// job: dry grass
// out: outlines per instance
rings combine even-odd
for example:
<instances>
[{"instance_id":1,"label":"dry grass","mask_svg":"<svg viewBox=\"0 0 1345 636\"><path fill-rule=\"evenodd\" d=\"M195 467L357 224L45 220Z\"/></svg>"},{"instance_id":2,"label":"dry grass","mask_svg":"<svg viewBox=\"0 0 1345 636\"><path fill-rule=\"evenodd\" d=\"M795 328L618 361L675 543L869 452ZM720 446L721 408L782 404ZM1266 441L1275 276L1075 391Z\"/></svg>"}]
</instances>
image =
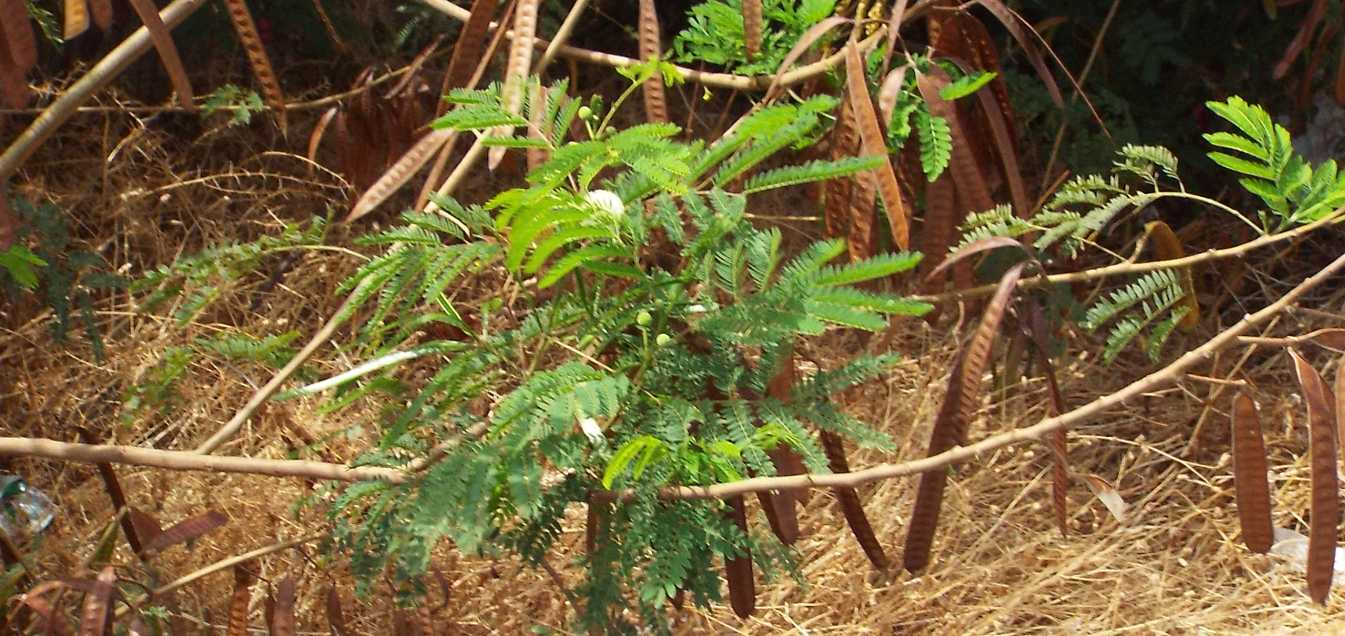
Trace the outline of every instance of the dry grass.
<instances>
[{"instance_id":1,"label":"dry grass","mask_svg":"<svg viewBox=\"0 0 1345 636\"><path fill-rule=\"evenodd\" d=\"M1307 601L1303 573L1278 558L1249 554L1240 542L1232 496L1226 409L1232 396L1224 385L1190 381L1070 433L1072 468L1110 480L1130 506L1128 518L1118 524L1078 480L1070 491L1070 535L1061 537L1050 517L1048 456L1043 447L1010 448L957 468L946 498L933 566L919 577L872 573L829 492L816 492L800 516L804 536L797 545L808 587L785 581L761 586L757 616L740 621L723 606L674 616L677 633L807 634L1172 633L1327 633L1338 631L1339 593L1325 610ZM81 239L131 274L218 241L247 239L348 201L339 181L290 158L264 155L231 131L206 132L184 149L181 136L132 126L126 117L71 126L29 164L19 194L50 197L76 220ZM249 277L232 295L184 331L155 316L139 314L124 293L103 298L99 314L109 351L106 361L93 362L81 340L65 346L52 342L39 307L9 307L0 332L0 403L8 434L74 439L76 427L87 427L104 440L188 449L215 430L268 376L264 368L196 363L181 383L183 400L170 417L148 417L127 428L118 424L120 395L155 363L164 348L209 333L235 329L261 335L296 328L310 334L340 301L330 290L355 264L349 256L309 251L262 297L251 293L266 283L266 274ZM213 508L227 513L230 524L188 548L173 548L154 561L158 584L230 556L321 528L321 514L292 506L310 491L302 482L256 477L175 473L125 467L117 470L132 502L169 523ZM431 601L441 633L524 633L535 624L564 632L571 612L550 577L511 560L466 559L444 550L436 564L453 588L448 598L432 583ZM854 450L851 465L922 456L954 341L947 316L942 324L903 323L890 341L907 359L882 381L848 397L851 411L892 434L899 446L893 455ZM1302 530L1308 503L1305 420L1284 356L1261 353L1243 367L1263 410L1278 525ZM92 467L10 459L0 466L23 474L59 499L60 518L35 558L47 578L75 574L113 512ZM323 593L329 584L342 590L346 615L356 633L387 633L395 610L383 592L356 603L346 570L315 544L260 560L258 590L290 573L300 576L300 633L327 633ZM221 452L283 458L295 425L318 437L343 433L325 452L346 459L373 437L350 427L373 414L322 415L316 402L295 401L272 406ZM898 479L860 490L878 536L892 557L899 554L916 480ZM1022 426L1045 415L1045 387L1038 379L991 394L973 437ZM227 570L184 587L173 599L188 634L220 630L233 580ZM1091 357L1074 356L1061 368L1067 402L1077 406L1146 372L1139 358L1107 368ZM575 509L553 564L571 587L580 574L568 561L583 541L582 511ZM807 356L829 365L864 345L839 334L813 344ZM1283 334L1325 325L1329 317L1298 315L1276 327ZM1213 377L1228 376L1240 353L1226 352L1200 372ZM325 373L351 363L329 346L312 365ZM1309 359L1329 372L1329 356L1317 349ZM252 623L262 624L261 595L253 599Z\"/></svg>"}]
</instances>

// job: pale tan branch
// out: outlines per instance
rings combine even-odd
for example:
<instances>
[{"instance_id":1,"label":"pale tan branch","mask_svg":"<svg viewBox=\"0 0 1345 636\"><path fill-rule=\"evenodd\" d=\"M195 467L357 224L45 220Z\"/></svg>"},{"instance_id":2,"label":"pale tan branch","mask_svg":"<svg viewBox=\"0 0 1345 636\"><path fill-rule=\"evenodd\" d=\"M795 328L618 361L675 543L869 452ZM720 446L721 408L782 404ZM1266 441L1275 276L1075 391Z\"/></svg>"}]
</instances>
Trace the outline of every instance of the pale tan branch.
<instances>
[{"instance_id":1,"label":"pale tan branch","mask_svg":"<svg viewBox=\"0 0 1345 636\"><path fill-rule=\"evenodd\" d=\"M186 471L201 471L304 478L352 482L379 480L402 484L409 476L400 470L376 467L350 467L346 465L302 460L280 460L240 457L205 455L188 451L175 451L125 446L70 443L53 440L17 437L0 437L0 456L27 456L85 463L111 463L146 466Z\"/></svg>"},{"instance_id":2,"label":"pale tan branch","mask_svg":"<svg viewBox=\"0 0 1345 636\"><path fill-rule=\"evenodd\" d=\"M1169 365L1116 391L1061 415L1044 419L1034 425L995 435L967 446L959 447L927 458L893 464L885 463L845 474L816 474L748 479L705 487L675 487L664 490L663 496L670 499L711 499L772 490L797 490L811 488L854 487L885 479L935 470L971 459L986 452L1023 442L1036 441L1049 432L1071 427L1151 391L1175 383L1199 363L1211 357L1217 351L1235 342L1253 327L1282 312L1306 293L1345 267L1345 254L1269 305L1249 315ZM393 469L369 467L353 468L336 464L294 460L273 460L203 455L197 453L116 446L87 445L28 438L0 437L0 455L32 456L91 463L109 462L183 470L210 471L353 481L383 480L401 484L412 478L408 473ZM602 492L598 496L609 499L634 497L632 491Z\"/></svg>"},{"instance_id":3,"label":"pale tan branch","mask_svg":"<svg viewBox=\"0 0 1345 636\"><path fill-rule=\"evenodd\" d=\"M1051 275L1044 278L1026 278L1019 283L1020 288L1038 287L1046 283L1074 283L1101 279L1122 275L1140 274L1164 269L1189 267L1207 262L1240 256L1265 246L1302 236L1324 227L1345 221L1342 208L1316 221L1280 233L1265 235L1233 247L1209 250L1179 258L1145 262L1126 262L1088 270ZM989 284L932 295L911 296L915 300L933 303L987 296L995 291L997 284Z\"/></svg>"}]
</instances>

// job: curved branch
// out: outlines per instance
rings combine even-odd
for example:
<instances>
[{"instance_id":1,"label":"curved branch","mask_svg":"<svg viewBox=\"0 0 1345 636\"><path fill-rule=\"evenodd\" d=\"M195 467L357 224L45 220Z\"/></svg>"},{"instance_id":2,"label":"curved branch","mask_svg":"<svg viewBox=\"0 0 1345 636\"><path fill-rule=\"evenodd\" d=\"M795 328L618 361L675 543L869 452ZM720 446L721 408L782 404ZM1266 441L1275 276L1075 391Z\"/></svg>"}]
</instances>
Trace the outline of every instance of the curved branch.
<instances>
[{"instance_id":1,"label":"curved branch","mask_svg":"<svg viewBox=\"0 0 1345 636\"><path fill-rule=\"evenodd\" d=\"M59 442L55 440L17 437L0 437L0 456L30 456L85 463L113 463L154 467L185 471L199 471L307 478L352 482L382 480L400 484L409 479L408 474L396 469L375 467L350 467L346 465L302 460L276 460L256 458L206 455L188 451L172 451L138 447Z\"/></svg>"},{"instance_id":2,"label":"curved branch","mask_svg":"<svg viewBox=\"0 0 1345 636\"><path fill-rule=\"evenodd\" d=\"M1209 250L1179 258L1145 262L1125 262L1093 269L1052 275L1043 278L1037 277L1020 281L1019 288L1037 287L1047 283L1073 283L1101 279L1120 275L1145 273L1163 269L1189 267L1206 262L1240 256L1261 247L1308 234L1318 229L1345 221L1345 208L1340 208L1331 214L1316 221L1280 233L1265 235L1233 247ZM940 294L909 296L914 300L931 303L972 298L993 294L998 285L989 284Z\"/></svg>"},{"instance_id":3,"label":"curved branch","mask_svg":"<svg viewBox=\"0 0 1345 636\"><path fill-rule=\"evenodd\" d=\"M886 463L844 474L812 474L748 479L705 487L670 487L661 494L667 499L712 499L765 491L816 488L854 487L881 480L935 470L971 459L983 453L1022 442L1037 441L1045 434L1071 427L1141 395L1180 380L1193 366L1211 357L1217 351L1236 342L1253 327L1282 312L1308 291L1345 268L1344 254L1318 272L1304 280L1279 299L1255 313L1244 316L1240 321L1165 367L1118 390L1064 414L1041 420L1035 425L994 435L971 445L955 448L927 458L894 464ZM0 455L32 456L91 463L107 462L159 467L180 470L211 471L351 481L383 480L402 484L413 477L406 472L387 468L365 467L353 468L337 464L296 460L274 460L204 455L191 452L67 443L51 440L0 436ZM633 491L595 493L600 499L630 499L636 495Z\"/></svg>"}]
</instances>

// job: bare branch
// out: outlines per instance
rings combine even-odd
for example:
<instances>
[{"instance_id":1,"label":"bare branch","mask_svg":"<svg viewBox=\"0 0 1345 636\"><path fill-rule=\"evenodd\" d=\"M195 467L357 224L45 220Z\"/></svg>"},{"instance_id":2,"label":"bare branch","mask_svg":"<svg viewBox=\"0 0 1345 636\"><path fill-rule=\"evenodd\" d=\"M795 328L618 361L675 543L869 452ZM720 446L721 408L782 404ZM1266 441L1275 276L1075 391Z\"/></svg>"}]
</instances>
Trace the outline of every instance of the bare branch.
<instances>
[{"instance_id":1,"label":"bare branch","mask_svg":"<svg viewBox=\"0 0 1345 636\"><path fill-rule=\"evenodd\" d=\"M1047 283L1071 283L1102 279L1120 275L1139 274L1164 269L1189 267L1206 262L1241 256L1261 247L1302 236L1321 228L1345 221L1345 208L1341 208L1319 220L1283 232L1262 236L1242 244L1222 249L1213 249L1179 258L1145 262L1126 262L1087 270L1051 275L1043 279L1039 277L1026 279L1020 283L1019 288L1037 287ZM933 303L986 296L994 293L997 285L989 284L980 286L933 295L910 296L914 300Z\"/></svg>"}]
</instances>

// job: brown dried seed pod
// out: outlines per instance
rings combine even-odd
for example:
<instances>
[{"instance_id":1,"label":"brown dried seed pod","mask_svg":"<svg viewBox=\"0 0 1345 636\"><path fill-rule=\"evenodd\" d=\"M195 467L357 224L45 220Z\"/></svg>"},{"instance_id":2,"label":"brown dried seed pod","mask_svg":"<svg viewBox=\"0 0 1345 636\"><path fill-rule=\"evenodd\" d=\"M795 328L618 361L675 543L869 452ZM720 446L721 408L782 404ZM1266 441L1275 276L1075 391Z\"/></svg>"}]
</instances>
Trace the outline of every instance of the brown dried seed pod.
<instances>
[{"instance_id":1,"label":"brown dried seed pod","mask_svg":"<svg viewBox=\"0 0 1345 636\"><path fill-rule=\"evenodd\" d=\"M282 135L286 132L287 124L285 99L278 78L272 66L245 0L225 0L231 21L257 80L262 89L262 96L268 107L274 111Z\"/></svg>"},{"instance_id":2,"label":"brown dried seed pod","mask_svg":"<svg viewBox=\"0 0 1345 636\"><path fill-rule=\"evenodd\" d=\"M1231 422L1232 430L1233 464L1237 509L1244 543L1254 552L1267 553L1273 544L1273 529L1271 515L1272 506L1267 478L1267 459L1259 416L1255 403L1250 396L1240 392L1233 399Z\"/></svg>"}]
</instances>

